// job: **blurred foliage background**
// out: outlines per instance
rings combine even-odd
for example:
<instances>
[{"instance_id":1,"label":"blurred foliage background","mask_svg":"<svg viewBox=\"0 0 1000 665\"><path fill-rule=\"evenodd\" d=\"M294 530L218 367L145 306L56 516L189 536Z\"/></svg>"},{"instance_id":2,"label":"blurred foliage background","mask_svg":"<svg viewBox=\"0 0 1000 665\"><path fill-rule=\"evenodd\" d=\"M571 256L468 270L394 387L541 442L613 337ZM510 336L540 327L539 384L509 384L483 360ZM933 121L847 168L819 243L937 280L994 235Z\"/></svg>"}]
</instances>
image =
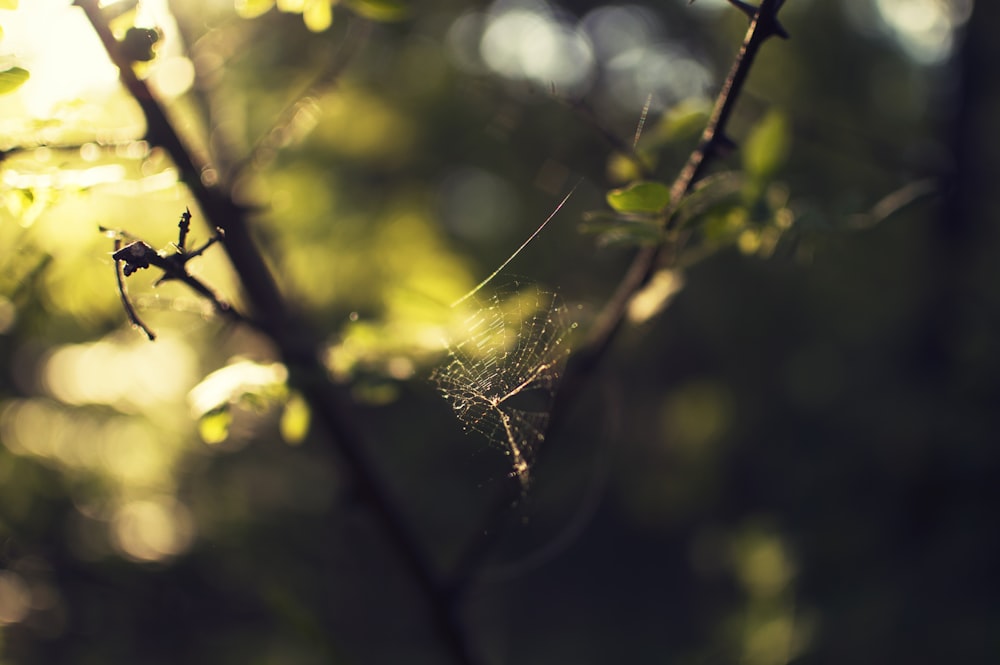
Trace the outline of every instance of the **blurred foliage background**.
<instances>
[{"instance_id":1,"label":"blurred foliage background","mask_svg":"<svg viewBox=\"0 0 1000 665\"><path fill-rule=\"evenodd\" d=\"M610 191L640 177L669 184L693 147L746 28L746 18L721 0L598 3L347 0L148 0L106 5L114 28L193 151L212 163L202 181L224 182L252 213L255 233L289 301L325 336L329 375L351 389L355 414L396 502L437 568L449 572L467 548L485 538L489 553L461 604L461 619L483 663L992 663L1000 651L996 529L1000 306L995 201L997 84L986 75L998 55L988 30L998 9L970 0L791 0L780 15L792 39L766 43L728 132L740 147L717 164L721 194L700 212L701 230L681 266L655 280L562 430L545 443L528 490L496 519L491 507L510 481L510 459L496 442L466 434L428 378L464 329L450 304L501 264L579 182L574 195L496 283L518 275L561 295L583 335L619 280L636 245L649 241L649 225ZM449 663L418 590L355 494L265 337L219 318L189 290L143 271L128 279L129 293L158 338L153 344L128 325L116 288L111 240L98 227L120 228L160 249L177 240L176 219L190 205L195 245L212 234L166 153L145 139L145 122L80 9L63 0L0 1L0 266L0 663ZM226 299L242 306L240 287L219 247L189 265ZM642 117L636 160L627 156Z\"/></svg>"}]
</instances>

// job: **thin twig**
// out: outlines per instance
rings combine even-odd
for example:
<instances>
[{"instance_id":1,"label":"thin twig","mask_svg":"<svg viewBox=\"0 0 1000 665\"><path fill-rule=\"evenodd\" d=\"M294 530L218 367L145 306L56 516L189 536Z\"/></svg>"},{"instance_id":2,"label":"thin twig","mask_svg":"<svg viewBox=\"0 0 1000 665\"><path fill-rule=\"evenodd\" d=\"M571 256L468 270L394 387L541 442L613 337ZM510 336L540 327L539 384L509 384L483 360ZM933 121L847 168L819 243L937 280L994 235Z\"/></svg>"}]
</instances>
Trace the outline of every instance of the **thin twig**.
<instances>
[{"instance_id":1,"label":"thin twig","mask_svg":"<svg viewBox=\"0 0 1000 665\"><path fill-rule=\"evenodd\" d=\"M178 242L174 244L176 252L170 256L157 252L145 242L137 239L126 246L121 246L124 239L132 236L126 232L100 227L101 232L113 236L115 241L113 255L120 296L130 321L143 330L152 341L156 338L149 327L140 320L125 289L124 278L139 270L154 266L162 270L163 274L153 285L158 286L166 281L174 280L182 282L212 303L216 312L234 321L248 323L259 327L255 322L246 318L206 285L190 273L187 268L188 262L200 256L211 246L223 238L221 229L198 249L192 252L185 252L186 239L189 231L191 213L187 208L180 218Z\"/></svg>"},{"instance_id":2,"label":"thin twig","mask_svg":"<svg viewBox=\"0 0 1000 665\"><path fill-rule=\"evenodd\" d=\"M322 94L336 83L370 33L372 24L368 21L359 19L351 22L344 41L334 56L323 59L327 64L314 74L312 79L277 116L270 129L262 134L257 140L246 157L238 161L230 170L230 177L234 180L250 166L261 166L264 155L274 152L286 142L289 131L309 101ZM355 24L361 27L354 28Z\"/></svg>"},{"instance_id":3,"label":"thin twig","mask_svg":"<svg viewBox=\"0 0 1000 665\"><path fill-rule=\"evenodd\" d=\"M139 317L128 296L122 272L121 263L115 259L115 272L119 295L125 311L130 322L145 333L150 341L154 341L156 337L152 330ZM122 248L122 238L119 236L114 239L114 247L116 253Z\"/></svg>"},{"instance_id":4,"label":"thin twig","mask_svg":"<svg viewBox=\"0 0 1000 665\"><path fill-rule=\"evenodd\" d=\"M632 144L623 139L605 125L591 107L584 100L559 98L591 128L595 131L608 147L631 162L641 176L645 178L651 175L650 165L643 159L637 148L638 140L648 112L648 107L644 107Z\"/></svg>"},{"instance_id":5,"label":"thin twig","mask_svg":"<svg viewBox=\"0 0 1000 665\"><path fill-rule=\"evenodd\" d=\"M853 216L849 221L849 226L856 229L867 228L878 224L906 207L923 198L941 192L942 188L940 182L935 178L923 178L909 183L891 192L875 203L869 211Z\"/></svg>"}]
</instances>

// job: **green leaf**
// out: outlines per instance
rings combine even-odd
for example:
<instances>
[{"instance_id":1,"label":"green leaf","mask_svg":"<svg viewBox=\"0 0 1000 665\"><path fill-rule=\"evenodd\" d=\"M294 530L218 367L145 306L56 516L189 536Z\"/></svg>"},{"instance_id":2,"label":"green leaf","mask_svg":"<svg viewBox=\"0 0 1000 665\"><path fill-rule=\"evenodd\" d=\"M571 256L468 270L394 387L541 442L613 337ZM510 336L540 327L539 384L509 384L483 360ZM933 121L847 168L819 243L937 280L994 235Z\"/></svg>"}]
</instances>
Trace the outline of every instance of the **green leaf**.
<instances>
[{"instance_id":1,"label":"green leaf","mask_svg":"<svg viewBox=\"0 0 1000 665\"><path fill-rule=\"evenodd\" d=\"M704 99L689 99L680 102L667 111L658 124L656 133L661 142L668 143L695 138L701 134L710 116L711 107Z\"/></svg>"},{"instance_id":2,"label":"green leaf","mask_svg":"<svg viewBox=\"0 0 1000 665\"><path fill-rule=\"evenodd\" d=\"M783 114L777 111L770 111L752 130L743 147L743 162L746 172L755 179L765 180L773 176L785 163L790 149L791 136L787 119Z\"/></svg>"},{"instance_id":3,"label":"green leaf","mask_svg":"<svg viewBox=\"0 0 1000 665\"><path fill-rule=\"evenodd\" d=\"M228 437L231 424L233 419L232 412L228 405L224 405L203 414L198 421L198 428L199 434L204 442L211 445L224 442Z\"/></svg>"},{"instance_id":4,"label":"green leaf","mask_svg":"<svg viewBox=\"0 0 1000 665\"><path fill-rule=\"evenodd\" d=\"M235 11L239 17L247 19L255 18L269 11L274 5L274 0L235 0L234 5Z\"/></svg>"},{"instance_id":5,"label":"green leaf","mask_svg":"<svg viewBox=\"0 0 1000 665\"><path fill-rule=\"evenodd\" d=\"M311 418L311 412L308 404L300 394L292 393L285 405L279 423L279 427L282 438L286 443L294 445L300 443L305 437L309 429Z\"/></svg>"},{"instance_id":6,"label":"green leaf","mask_svg":"<svg viewBox=\"0 0 1000 665\"><path fill-rule=\"evenodd\" d=\"M676 222L679 227L684 227L710 213L736 203L745 185L746 178L743 173L731 171L711 175L699 181L692 192L682 199L677 211Z\"/></svg>"},{"instance_id":7,"label":"green leaf","mask_svg":"<svg viewBox=\"0 0 1000 665\"><path fill-rule=\"evenodd\" d=\"M609 205L615 210L622 212L635 212L656 213L662 211L670 201L670 188L661 183L648 181L634 183L624 188L616 189L609 191L606 197Z\"/></svg>"},{"instance_id":8,"label":"green leaf","mask_svg":"<svg viewBox=\"0 0 1000 665\"><path fill-rule=\"evenodd\" d=\"M312 32L322 32L328 29L332 24L333 17L332 13L330 0L315 0L306 6L303 12L303 20L308 30Z\"/></svg>"},{"instance_id":9,"label":"green leaf","mask_svg":"<svg viewBox=\"0 0 1000 665\"><path fill-rule=\"evenodd\" d=\"M0 94L7 94L14 91L26 82L29 78L29 72L23 68L17 67L13 67L0 72Z\"/></svg>"},{"instance_id":10,"label":"green leaf","mask_svg":"<svg viewBox=\"0 0 1000 665\"><path fill-rule=\"evenodd\" d=\"M266 409L273 399L286 396L287 369L280 363L263 364L248 360L238 360L225 367L211 373L190 391L189 397L194 413L200 415L215 411L225 405L236 403L248 408Z\"/></svg>"},{"instance_id":11,"label":"green leaf","mask_svg":"<svg viewBox=\"0 0 1000 665\"><path fill-rule=\"evenodd\" d=\"M356 14L365 18L381 21L395 21L405 19L409 13L408 3L403 0L346 0L345 5Z\"/></svg>"},{"instance_id":12,"label":"green leaf","mask_svg":"<svg viewBox=\"0 0 1000 665\"><path fill-rule=\"evenodd\" d=\"M663 231L658 219L637 214L621 213L617 214L601 211L586 212L580 228L581 232L594 234L598 235L598 242L603 246L631 246L656 244L663 240Z\"/></svg>"}]
</instances>

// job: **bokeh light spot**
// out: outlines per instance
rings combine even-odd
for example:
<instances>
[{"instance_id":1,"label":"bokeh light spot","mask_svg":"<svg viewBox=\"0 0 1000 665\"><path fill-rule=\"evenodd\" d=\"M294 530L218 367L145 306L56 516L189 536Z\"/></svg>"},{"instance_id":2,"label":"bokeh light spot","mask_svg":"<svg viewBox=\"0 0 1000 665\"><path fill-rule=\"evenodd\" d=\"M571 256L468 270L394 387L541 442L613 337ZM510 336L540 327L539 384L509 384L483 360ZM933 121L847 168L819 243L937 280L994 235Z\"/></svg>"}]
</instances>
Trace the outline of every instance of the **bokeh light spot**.
<instances>
[{"instance_id":1,"label":"bokeh light spot","mask_svg":"<svg viewBox=\"0 0 1000 665\"><path fill-rule=\"evenodd\" d=\"M482 34L480 53L485 63L494 71L508 78L527 80L542 86L554 86L561 91L582 92L593 72L594 60L592 47L586 35L555 18L544 3L534 7L521 7L499 11L491 15Z\"/></svg>"},{"instance_id":2,"label":"bokeh light spot","mask_svg":"<svg viewBox=\"0 0 1000 665\"><path fill-rule=\"evenodd\" d=\"M31 601L31 596L29 588L21 576L12 571L0 571L0 625L16 623L24 619L30 611Z\"/></svg>"},{"instance_id":3,"label":"bokeh light spot","mask_svg":"<svg viewBox=\"0 0 1000 665\"><path fill-rule=\"evenodd\" d=\"M191 544L194 534L193 523L189 512L186 508L171 497L159 497L152 499L137 500L127 503L120 508L113 522L113 531L116 543L124 554L139 561L157 561L180 554Z\"/></svg>"}]
</instances>

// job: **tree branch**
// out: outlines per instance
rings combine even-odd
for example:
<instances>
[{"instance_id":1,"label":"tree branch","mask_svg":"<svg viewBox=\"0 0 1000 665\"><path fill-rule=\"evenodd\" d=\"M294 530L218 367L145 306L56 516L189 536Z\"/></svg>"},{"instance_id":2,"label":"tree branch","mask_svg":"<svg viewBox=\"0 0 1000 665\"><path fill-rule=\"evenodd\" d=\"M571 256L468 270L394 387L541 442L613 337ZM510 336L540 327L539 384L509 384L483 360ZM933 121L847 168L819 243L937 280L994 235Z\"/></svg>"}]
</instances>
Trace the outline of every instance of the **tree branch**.
<instances>
[{"instance_id":1,"label":"tree branch","mask_svg":"<svg viewBox=\"0 0 1000 665\"><path fill-rule=\"evenodd\" d=\"M131 62L124 57L96 0L75 0L75 5L82 8L113 62L119 69L121 81L141 108L147 123L147 140L168 152L199 205L206 221L224 231L223 246L238 277L260 330L271 339L289 370L289 379L303 394L319 424L326 429L328 445L334 448L349 469L359 497L369 505L390 542L425 597L437 635L455 662L470 665L477 662L466 633L460 624L453 595L439 583L433 567L381 478L351 417L351 402L328 378L326 369L320 359L322 346L319 339L292 313L250 232L246 210L235 203L229 193L210 183L216 179L203 177L213 172L208 165L200 162L187 148L149 87L135 75Z\"/></svg>"},{"instance_id":2,"label":"tree branch","mask_svg":"<svg viewBox=\"0 0 1000 665\"><path fill-rule=\"evenodd\" d=\"M733 145L725 133L727 124L760 47L770 37L787 35L776 18L783 0L763 0L755 11L740 50L716 100L711 116L702 134L698 147L693 151L671 187L671 199L664 216L664 227L668 232L675 229L682 201L703 174L710 160ZM672 259L666 255L674 249L674 244L667 242L639 250L612 297L605 306L581 347L571 356L559 391L556 396L549 428L549 436L562 425L569 409L585 386L600 360L607 352L620 328L631 299L648 281L661 264Z\"/></svg>"},{"instance_id":3,"label":"tree branch","mask_svg":"<svg viewBox=\"0 0 1000 665\"><path fill-rule=\"evenodd\" d=\"M703 174L711 159L733 144L725 135L725 128L759 48L771 36L787 36L775 17L784 0L764 0L756 10L740 50L717 98L711 115L697 148L693 151L671 187L671 199L663 218L664 231L675 230L682 211L682 203ZM640 249L582 346L571 355L554 400L546 440L550 440L565 423L571 408L593 376L600 361L608 351L623 321L631 299L649 280L660 265L677 257L668 255L676 246L666 241L658 245ZM487 535L473 538L458 557L452 583L457 591L467 589L474 571L479 571L501 529L494 527L482 529ZM510 490L503 488L487 513L486 524L498 525L511 504ZM541 445L538 455L543 454L547 447Z\"/></svg>"}]
</instances>

